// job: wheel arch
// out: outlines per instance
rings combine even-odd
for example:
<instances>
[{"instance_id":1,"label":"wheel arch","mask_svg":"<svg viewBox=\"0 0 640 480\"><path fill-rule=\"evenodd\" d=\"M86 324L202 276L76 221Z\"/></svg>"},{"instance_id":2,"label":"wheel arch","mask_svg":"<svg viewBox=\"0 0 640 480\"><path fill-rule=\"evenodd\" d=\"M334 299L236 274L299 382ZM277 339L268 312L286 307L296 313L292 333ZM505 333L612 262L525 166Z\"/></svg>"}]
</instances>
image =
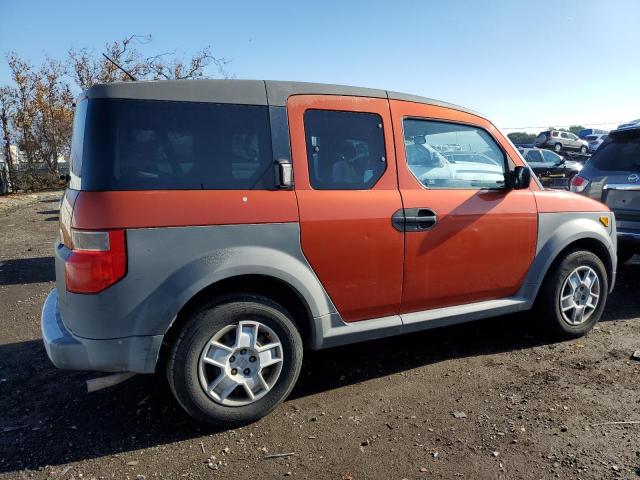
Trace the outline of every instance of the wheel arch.
<instances>
[{"instance_id":1,"label":"wheel arch","mask_svg":"<svg viewBox=\"0 0 640 480\"><path fill-rule=\"evenodd\" d=\"M584 213L571 212L567 213L550 213L540 214L540 218L538 238L538 247L536 255L521 291L522 295L528 297L532 303L536 299L541 286L554 266L571 251L584 250L594 253L604 263L610 292L614 285L616 272L616 248L610 233L598 220L600 213Z\"/></svg>"},{"instance_id":2,"label":"wheel arch","mask_svg":"<svg viewBox=\"0 0 640 480\"><path fill-rule=\"evenodd\" d=\"M291 284L276 276L261 274L242 274L224 278L208 285L198 291L186 301L180 309L165 334L163 344L166 347L172 344L178 334L187 322L193 312L205 304L218 301L222 302L235 296L246 295L255 295L262 296L282 306L291 316L300 332L305 347L311 345L315 334L312 310L306 298Z\"/></svg>"}]
</instances>

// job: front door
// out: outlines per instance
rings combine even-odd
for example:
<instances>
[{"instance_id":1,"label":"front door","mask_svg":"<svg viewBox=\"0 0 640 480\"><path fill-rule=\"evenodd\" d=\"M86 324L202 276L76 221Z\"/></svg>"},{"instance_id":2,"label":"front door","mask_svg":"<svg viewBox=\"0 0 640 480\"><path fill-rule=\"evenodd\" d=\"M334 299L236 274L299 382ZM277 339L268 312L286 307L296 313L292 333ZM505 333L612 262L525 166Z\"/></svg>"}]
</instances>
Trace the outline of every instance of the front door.
<instances>
[{"instance_id":1,"label":"front door","mask_svg":"<svg viewBox=\"0 0 640 480\"><path fill-rule=\"evenodd\" d=\"M303 95L290 97L287 104L290 128L295 187L299 209L302 250L340 314L345 321L356 321L398 314L401 299L403 258L403 234L392 227L391 217L402 205L397 183L396 164L388 100L353 97Z\"/></svg>"},{"instance_id":2,"label":"front door","mask_svg":"<svg viewBox=\"0 0 640 480\"><path fill-rule=\"evenodd\" d=\"M443 107L391 100L391 106L397 151L398 179L405 212L405 270L401 314L513 296L521 285L534 257L537 237L537 214L534 196L530 190L510 190L504 180L510 163L522 163L513 150L509 161L506 152L512 149L506 140L497 141L500 135L489 122L477 116Z\"/></svg>"}]
</instances>

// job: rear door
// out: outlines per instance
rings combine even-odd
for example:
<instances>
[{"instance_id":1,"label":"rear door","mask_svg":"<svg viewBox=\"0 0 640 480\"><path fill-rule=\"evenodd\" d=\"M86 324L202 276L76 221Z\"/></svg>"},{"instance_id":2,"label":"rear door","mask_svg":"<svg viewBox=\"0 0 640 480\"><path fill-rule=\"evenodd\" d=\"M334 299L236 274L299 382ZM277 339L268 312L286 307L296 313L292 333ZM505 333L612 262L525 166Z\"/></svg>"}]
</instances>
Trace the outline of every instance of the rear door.
<instances>
[{"instance_id":1,"label":"rear door","mask_svg":"<svg viewBox=\"0 0 640 480\"><path fill-rule=\"evenodd\" d=\"M403 259L403 234L392 227L391 217L402 205L397 183L396 165L390 113L387 100L352 97L300 95L290 97L287 103L291 138L296 193L299 207L302 250L345 321L356 321L398 314L401 298Z\"/></svg>"},{"instance_id":2,"label":"rear door","mask_svg":"<svg viewBox=\"0 0 640 480\"><path fill-rule=\"evenodd\" d=\"M392 100L391 104L398 159L398 178L405 214L405 270L401 314L507 297L515 294L521 285L534 258L537 234L537 211L531 190L511 190L505 187L506 152L510 152L511 163L521 164L518 154L490 123L476 116L442 107Z\"/></svg>"}]
</instances>

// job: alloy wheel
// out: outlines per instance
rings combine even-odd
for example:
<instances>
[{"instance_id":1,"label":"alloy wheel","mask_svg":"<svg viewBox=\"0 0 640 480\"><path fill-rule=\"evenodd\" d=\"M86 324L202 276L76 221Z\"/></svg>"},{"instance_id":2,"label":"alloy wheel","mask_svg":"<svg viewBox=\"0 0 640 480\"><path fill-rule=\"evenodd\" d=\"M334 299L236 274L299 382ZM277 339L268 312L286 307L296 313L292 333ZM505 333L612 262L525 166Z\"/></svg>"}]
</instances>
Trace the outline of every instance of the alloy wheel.
<instances>
[{"instance_id":1,"label":"alloy wheel","mask_svg":"<svg viewBox=\"0 0 640 480\"><path fill-rule=\"evenodd\" d=\"M571 326L577 326L585 323L597 308L600 296L600 280L597 274L591 267L585 266L581 266L572 271L565 280L562 287L560 295L560 310L564 321Z\"/></svg>"},{"instance_id":2,"label":"alloy wheel","mask_svg":"<svg viewBox=\"0 0 640 480\"><path fill-rule=\"evenodd\" d=\"M278 335L269 327L258 321L241 321L236 324L229 325L218 332L208 341L201 353L198 365L200 383L206 394L214 401L222 405L236 407L251 404L262 398L273 388L281 373L283 362L283 348Z\"/></svg>"}]
</instances>

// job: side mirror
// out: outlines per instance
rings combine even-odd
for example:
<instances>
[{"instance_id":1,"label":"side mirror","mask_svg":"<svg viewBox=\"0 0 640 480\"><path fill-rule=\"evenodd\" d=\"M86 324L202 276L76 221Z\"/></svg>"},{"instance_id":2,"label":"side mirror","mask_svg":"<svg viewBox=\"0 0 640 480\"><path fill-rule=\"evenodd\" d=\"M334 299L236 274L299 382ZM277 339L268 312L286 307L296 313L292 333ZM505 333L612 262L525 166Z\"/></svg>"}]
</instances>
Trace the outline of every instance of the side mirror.
<instances>
[{"instance_id":1,"label":"side mirror","mask_svg":"<svg viewBox=\"0 0 640 480\"><path fill-rule=\"evenodd\" d=\"M292 163L288 160L281 160L283 159L275 161L276 172L276 176L277 186L281 189L292 189L294 185L293 180L293 168Z\"/></svg>"},{"instance_id":2,"label":"side mirror","mask_svg":"<svg viewBox=\"0 0 640 480\"><path fill-rule=\"evenodd\" d=\"M531 170L527 167L520 166L516 166L512 174L511 183L513 189L526 189L529 187L531 180Z\"/></svg>"}]
</instances>

